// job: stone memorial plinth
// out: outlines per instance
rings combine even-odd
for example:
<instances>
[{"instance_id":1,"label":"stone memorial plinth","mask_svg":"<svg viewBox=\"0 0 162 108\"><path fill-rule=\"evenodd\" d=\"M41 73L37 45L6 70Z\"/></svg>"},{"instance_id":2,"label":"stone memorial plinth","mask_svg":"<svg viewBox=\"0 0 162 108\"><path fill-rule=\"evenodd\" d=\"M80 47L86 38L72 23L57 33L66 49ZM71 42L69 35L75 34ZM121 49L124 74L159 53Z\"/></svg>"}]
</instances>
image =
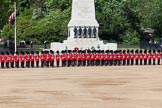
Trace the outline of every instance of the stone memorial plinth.
<instances>
[{"instance_id":1,"label":"stone memorial plinth","mask_svg":"<svg viewBox=\"0 0 162 108\"><path fill-rule=\"evenodd\" d=\"M94 0L73 0L72 3L72 8L71 19L68 25L68 36L67 40L64 40L63 45L66 47L62 49L65 49L72 50L77 47L80 49L91 49L93 46L95 49L108 50L106 49L112 50L116 50L117 48L117 44L115 43L108 44L104 44L103 41L100 40L98 34L99 28L99 24L96 19L95 10L95 5Z\"/></svg>"}]
</instances>

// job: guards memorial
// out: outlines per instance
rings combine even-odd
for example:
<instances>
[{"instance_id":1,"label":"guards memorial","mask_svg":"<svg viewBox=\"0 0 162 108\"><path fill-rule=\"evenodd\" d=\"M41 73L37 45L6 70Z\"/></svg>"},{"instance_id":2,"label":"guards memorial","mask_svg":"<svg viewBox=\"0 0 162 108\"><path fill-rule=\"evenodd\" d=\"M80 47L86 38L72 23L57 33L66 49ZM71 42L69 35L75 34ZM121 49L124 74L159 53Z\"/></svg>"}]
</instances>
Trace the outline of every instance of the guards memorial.
<instances>
[{"instance_id":1,"label":"guards memorial","mask_svg":"<svg viewBox=\"0 0 162 108\"><path fill-rule=\"evenodd\" d=\"M110 43L104 44L99 38L98 31L99 33L99 24L96 19L95 12L95 5L94 0L73 0L72 3L72 10L71 19L68 25L68 36L67 40L64 40L63 43L59 43L55 42L51 43L51 49L55 51L58 50L66 50L64 49L72 50L77 47L77 48L82 49L91 49L93 46L97 51L97 49L104 50L108 50L106 49L113 50L117 50L117 44L115 43Z\"/></svg>"}]
</instances>

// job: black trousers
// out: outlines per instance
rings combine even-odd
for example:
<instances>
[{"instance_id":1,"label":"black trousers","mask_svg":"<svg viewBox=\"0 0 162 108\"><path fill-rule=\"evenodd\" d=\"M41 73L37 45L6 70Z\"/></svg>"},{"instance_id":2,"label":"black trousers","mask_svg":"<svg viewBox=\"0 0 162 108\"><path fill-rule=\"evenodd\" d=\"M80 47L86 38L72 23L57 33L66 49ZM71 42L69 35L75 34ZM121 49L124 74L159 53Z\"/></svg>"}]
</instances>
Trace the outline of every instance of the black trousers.
<instances>
[{"instance_id":1,"label":"black trousers","mask_svg":"<svg viewBox=\"0 0 162 108\"><path fill-rule=\"evenodd\" d=\"M160 65L160 59L158 59L157 62L158 65Z\"/></svg>"},{"instance_id":2,"label":"black trousers","mask_svg":"<svg viewBox=\"0 0 162 108\"><path fill-rule=\"evenodd\" d=\"M1 68L4 68L4 62L1 62Z\"/></svg>"},{"instance_id":3,"label":"black trousers","mask_svg":"<svg viewBox=\"0 0 162 108\"><path fill-rule=\"evenodd\" d=\"M151 59L149 59L148 62L149 65L153 64L151 63Z\"/></svg>"},{"instance_id":4,"label":"black trousers","mask_svg":"<svg viewBox=\"0 0 162 108\"><path fill-rule=\"evenodd\" d=\"M9 68L9 62L6 62L6 68Z\"/></svg>"},{"instance_id":5,"label":"black trousers","mask_svg":"<svg viewBox=\"0 0 162 108\"><path fill-rule=\"evenodd\" d=\"M65 67L66 65L66 61L62 61L62 67Z\"/></svg>"},{"instance_id":6,"label":"black trousers","mask_svg":"<svg viewBox=\"0 0 162 108\"><path fill-rule=\"evenodd\" d=\"M41 67L44 67L44 61L41 61Z\"/></svg>"},{"instance_id":7,"label":"black trousers","mask_svg":"<svg viewBox=\"0 0 162 108\"><path fill-rule=\"evenodd\" d=\"M19 62L15 62L16 69L17 68L19 68Z\"/></svg>"},{"instance_id":8,"label":"black trousers","mask_svg":"<svg viewBox=\"0 0 162 108\"><path fill-rule=\"evenodd\" d=\"M127 65L130 65L130 60L127 60Z\"/></svg>"},{"instance_id":9,"label":"black trousers","mask_svg":"<svg viewBox=\"0 0 162 108\"><path fill-rule=\"evenodd\" d=\"M82 66L86 66L86 60L83 60L82 62Z\"/></svg>"},{"instance_id":10,"label":"black trousers","mask_svg":"<svg viewBox=\"0 0 162 108\"><path fill-rule=\"evenodd\" d=\"M135 60L136 64L137 66L138 64L138 60Z\"/></svg>"},{"instance_id":11,"label":"black trousers","mask_svg":"<svg viewBox=\"0 0 162 108\"><path fill-rule=\"evenodd\" d=\"M144 60L144 65L147 65L147 60Z\"/></svg>"},{"instance_id":12,"label":"black trousers","mask_svg":"<svg viewBox=\"0 0 162 108\"><path fill-rule=\"evenodd\" d=\"M90 60L87 60L87 66L90 66Z\"/></svg>"},{"instance_id":13,"label":"black trousers","mask_svg":"<svg viewBox=\"0 0 162 108\"><path fill-rule=\"evenodd\" d=\"M34 61L31 61L31 67L34 68Z\"/></svg>"},{"instance_id":14,"label":"black trousers","mask_svg":"<svg viewBox=\"0 0 162 108\"><path fill-rule=\"evenodd\" d=\"M39 65L39 61L36 61L36 66L38 69Z\"/></svg>"},{"instance_id":15,"label":"black trousers","mask_svg":"<svg viewBox=\"0 0 162 108\"><path fill-rule=\"evenodd\" d=\"M134 65L134 60L132 58L131 63L131 65Z\"/></svg>"},{"instance_id":16,"label":"black trousers","mask_svg":"<svg viewBox=\"0 0 162 108\"><path fill-rule=\"evenodd\" d=\"M118 61L118 66L122 65L121 64L121 61L119 59Z\"/></svg>"},{"instance_id":17,"label":"black trousers","mask_svg":"<svg viewBox=\"0 0 162 108\"><path fill-rule=\"evenodd\" d=\"M112 66L113 64L113 60L110 60L109 66Z\"/></svg>"},{"instance_id":18,"label":"black trousers","mask_svg":"<svg viewBox=\"0 0 162 108\"><path fill-rule=\"evenodd\" d=\"M94 60L90 60L90 65L93 66L94 66Z\"/></svg>"},{"instance_id":19,"label":"black trousers","mask_svg":"<svg viewBox=\"0 0 162 108\"><path fill-rule=\"evenodd\" d=\"M101 60L101 66L104 66L105 65L105 61L103 60Z\"/></svg>"},{"instance_id":20,"label":"black trousers","mask_svg":"<svg viewBox=\"0 0 162 108\"><path fill-rule=\"evenodd\" d=\"M57 61L56 60L57 67L59 67L59 63L61 62Z\"/></svg>"},{"instance_id":21,"label":"black trousers","mask_svg":"<svg viewBox=\"0 0 162 108\"><path fill-rule=\"evenodd\" d=\"M21 67L24 68L24 62L21 62Z\"/></svg>"},{"instance_id":22,"label":"black trousers","mask_svg":"<svg viewBox=\"0 0 162 108\"><path fill-rule=\"evenodd\" d=\"M155 65L155 60L153 60L153 65Z\"/></svg>"},{"instance_id":23,"label":"black trousers","mask_svg":"<svg viewBox=\"0 0 162 108\"><path fill-rule=\"evenodd\" d=\"M123 65L126 65L126 60L123 60Z\"/></svg>"},{"instance_id":24,"label":"black trousers","mask_svg":"<svg viewBox=\"0 0 162 108\"><path fill-rule=\"evenodd\" d=\"M140 65L142 65L142 60L140 60Z\"/></svg>"},{"instance_id":25,"label":"black trousers","mask_svg":"<svg viewBox=\"0 0 162 108\"><path fill-rule=\"evenodd\" d=\"M14 62L11 62L11 68L14 68Z\"/></svg>"},{"instance_id":26,"label":"black trousers","mask_svg":"<svg viewBox=\"0 0 162 108\"><path fill-rule=\"evenodd\" d=\"M78 60L78 66L81 66L81 60Z\"/></svg>"}]
</instances>

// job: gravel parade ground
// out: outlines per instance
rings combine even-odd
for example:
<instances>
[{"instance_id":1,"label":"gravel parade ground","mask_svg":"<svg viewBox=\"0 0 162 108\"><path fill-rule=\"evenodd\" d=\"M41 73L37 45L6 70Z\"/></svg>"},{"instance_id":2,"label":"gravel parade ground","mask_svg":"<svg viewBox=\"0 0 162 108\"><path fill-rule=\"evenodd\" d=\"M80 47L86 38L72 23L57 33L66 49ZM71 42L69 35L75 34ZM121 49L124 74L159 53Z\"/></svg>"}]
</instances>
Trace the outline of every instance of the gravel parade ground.
<instances>
[{"instance_id":1,"label":"gravel parade ground","mask_svg":"<svg viewBox=\"0 0 162 108\"><path fill-rule=\"evenodd\" d=\"M78 67L42 68L6 69L0 69L0 108L162 108L162 65L159 66L125 66L89 67Z\"/></svg>"}]
</instances>

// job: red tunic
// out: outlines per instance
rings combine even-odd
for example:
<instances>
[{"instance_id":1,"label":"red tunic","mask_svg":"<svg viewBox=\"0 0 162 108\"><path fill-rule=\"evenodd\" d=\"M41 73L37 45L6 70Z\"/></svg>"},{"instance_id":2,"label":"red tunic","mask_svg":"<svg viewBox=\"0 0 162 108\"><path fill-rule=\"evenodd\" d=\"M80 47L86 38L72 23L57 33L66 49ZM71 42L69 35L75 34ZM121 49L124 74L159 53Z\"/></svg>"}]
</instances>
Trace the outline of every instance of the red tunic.
<instances>
[{"instance_id":1,"label":"red tunic","mask_svg":"<svg viewBox=\"0 0 162 108\"><path fill-rule=\"evenodd\" d=\"M152 60L155 60L156 58L154 52L152 55Z\"/></svg>"},{"instance_id":2,"label":"red tunic","mask_svg":"<svg viewBox=\"0 0 162 108\"><path fill-rule=\"evenodd\" d=\"M75 59L75 55L76 54L72 53L70 58L71 58L72 61L76 60Z\"/></svg>"},{"instance_id":3,"label":"red tunic","mask_svg":"<svg viewBox=\"0 0 162 108\"><path fill-rule=\"evenodd\" d=\"M120 53L117 53L117 60L121 60L121 56Z\"/></svg>"},{"instance_id":4,"label":"red tunic","mask_svg":"<svg viewBox=\"0 0 162 108\"><path fill-rule=\"evenodd\" d=\"M104 54L100 53L99 58L101 59L99 60L104 60Z\"/></svg>"},{"instance_id":5,"label":"red tunic","mask_svg":"<svg viewBox=\"0 0 162 108\"><path fill-rule=\"evenodd\" d=\"M9 56L7 55L5 55L5 61L7 64L10 60Z\"/></svg>"},{"instance_id":6,"label":"red tunic","mask_svg":"<svg viewBox=\"0 0 162 108\"><path fill-rule=\"evenodd\" d=\"M131 52L130 54L130 59L133 60L134 58L134 56Z\"/></svg>"},{"instance_id":7,"label":"red tunic","mask_svg":"<svg viewBox=\"0 0 162 108\"><path fill-rule=\"evenodd\" d=\"M108 59L108 54L106 52L104 55L104 60L107 61Z\"/></svg>"},{"instance_id":8,"label":"red tunic","mask_svg":"<svg viewBox=\"0 0 162 108\"><path fill-rule=\"evenodd\" d=\"M150 60L151 60L151 55L149 54L151 53L147 54L147 59Z\"/></svg>"},{"instance_id":9,"label":"red tunic","mask_svg":"<svg viewBox=\"0 0 162 108\"><path fill-rule=\"evenodd\" d=\"M33 54L30 54L30 61L32 61L33 63L34 59L34 58Z\"/></svg>"},{"instance_id":10,"label":"red tunic","mask_svg":"<svg viewBox=\"0 0 162 108\"><path fill-rule=\"evenodd\" d=\"M21 62L25 62L24 56L21 54L20 56L20 60Z\"/></svg>"},{"instance_id":11,"label":"red tunic","mask_svg":"<svg viewBox=\"0 0 162 108\"><path fill-rule=\"evenodd\" d=\"M82 54L81 55L81 60L84 61L86 60L84 53Z\"/></svg>"},{"instance_id":12,"label":"red tunic","mask_svg":"<svg viewBox=\"0 0 162 108\"><path fill-rule=\"evenodd\" d=\"M35 56L35 61L38 62L39 60L39 55L37 53Z\"/></svg>"},{"instance_id":13,"label":"red tunic","mask_svg":"<svg viewBox=\"0 0 162 108\"><path fill-rule=\"evenodd\" d=\"M144 60L147 60L147 54L145 52L143 56Z\"/></svg>"},{"instance_id":14,"label":"red tunic","mask_svg":"<svg viewBox=\"0 0 162 108\"><path fill-rule=\"evenodd\" d=\"M77 60L81 60L81 56L80 58L81 54L76 54L76 56Z\"/></svg>"},{"instance_id":15,"label":"red tunic","mask_svg":"<svg viewBox=\"0 0 162 108\"><path fill-rule=\"evenodd\" d=\"M159 58L161 58L159 53L156 54L156 59L159 60L161 59Z\"/></svg>"},{"instance_id":16,"label":"red tunic","mask_svg":"<svg viewBox=\"0 0 162 108\"><path fill-rule=\"evenodd\" d=\"M14 58L16 62L19 62L19 56L17 55L15 55Z\"/></svg>"},{"instance_id":17,"label":"red tunic","mask_svg":"<svg viewBox=\"0 0 162 108\"><path fill-rule=\"evenodd\" d=\"M54 61L54 56L51 52L49 55L49 59L50 61Z\"/></svg>"},{"instance_id":18,"label":"red tunic","mask_svg":"<svg viewBox=\"0 0 162 108\"><path fill-rule=\"evenodd\" d=\"M100 60L99 54L97 53L94 54L95 60Z\"/></svg>"},{"instance_id":19,"label":"red tunic","mask_svg":"<svg viewBox=\"0 0 162 108\"><path fill-rule=\"evenodd\" d=\"M28 63L30 60L30 59L28 54L25 54L25 59Z\"/></svg>"},{"instance_id":20,"label":"red tunic","mask_svg":"<svg viewBox=\"0 0 162 108\"><path fill-rule=\"evenodd\" d=\"M2 62L2 64L5 60L5 59L4 55L0 55L0 62Z\"/></svg>"},{"instance_id":21,"label":"red tunic","mask_svg":"<svg viewBox=\"0 0 162 108\"><path fill-rule=\"evenodd\" d=\"M126 60L130 60L130 57L128 53L124 56L126 56Z\"/></svg>"},{"instance_id":22,"label":"red tunic","mask_svg":"<svg viewBox=\"0 0 162 108\"><path fill-rule=\"evenodd\" d=\"M143 58L143 54L141 52L139 55L140 60L144 59Z\"/></svg>"},{"instance_id":23,"label":"red tunic","mask_svg":"<svg viewBox=\"0 0 162 108\"><path fill-rule=\"evenodd\" d=\"M13 64L14 60L14 57L11 53L10 58L10 62L12 62Z\"/></svg>"},{"instance_id":24,"label":"red tunic","mask_svg":"<svg viewBox=\"0 0 162 108\"><path fill-rule=\"evenodd\" d=\"M40 61L44 61L44 55L42 54L40 54Z\"/></svg>"},{"instance_id":25,"label":"red tunic","mask_svg":"<svg viewBox=\"0 0 162 108\"><path fill-rule=\"evenodd\" d=\"M109 60L113 60L113 54L110 53L109 56Z\"/></svg>"},{"instance_id":26,"label":"red tunic","mask_svg":"<svg viewBox=\"0 0 162 108\"><path fill-rule=\"evenodd\" d=\"M59 54L54 55L56 56L56 61L59 61L60 60L59 55Z\"/></svg>"},{"instance_id":27,"label":"red tunic","mask_svg":"<svg viewBox=\"0 0 162 108\"><path fill-rule=\"evenodd\" d=\"M126 54L122 53L121 58L123 60L125 60L125 55Z\"/></svg>"},{"instance_id":28,"label":"red tunic","mask_svg":"<svg viewBox=\"0 0 162 108\"><path fill-rule=\"evenodd\" d=\"M66 59L64 54L61 54L61 60L63 61L67 60Z\"/></svg>"},{"instance_id":29,"label":"red tunic","mask_svg":"<svg viewBox=\"0 0 162 108\"><path fill-rule=\"evenodd\" d=\"M134 56L135 60L138 60L139 59L139 55L136 53Z\"/></svg>"},{"instance_id":30,"label":"red tunic","mask_svg":"<svg viewBox=\"0 0 162 108\"><path fill-rule=\"evenodd\" d=\"M117 60L117 55L115 54L113 54L113 60Z\"/></svg>"}]
</instances>

